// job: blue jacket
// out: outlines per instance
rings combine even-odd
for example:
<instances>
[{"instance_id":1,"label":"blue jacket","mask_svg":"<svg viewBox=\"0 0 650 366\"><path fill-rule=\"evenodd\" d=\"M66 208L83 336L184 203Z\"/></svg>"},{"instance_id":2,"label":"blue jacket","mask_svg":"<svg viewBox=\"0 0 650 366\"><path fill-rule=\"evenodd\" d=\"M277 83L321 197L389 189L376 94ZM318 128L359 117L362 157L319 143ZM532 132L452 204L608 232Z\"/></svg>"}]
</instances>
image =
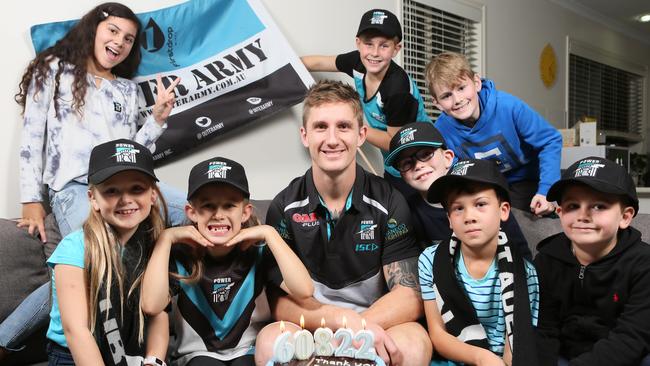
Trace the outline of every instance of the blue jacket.
<instances>
[{"instance_id":1,"label":"blue jacket","mask_svg":"<svg viewBox=\"0 0 650 366\"><path fill-rule=\"evenodd\" d=\"M435 124L444 137L448 146L461 159L474 158L495 160L499 166L501 171L510 183L527 180L538 181L537 193L546 195L551 185L560 178L560 168L562 141L559 131L549 124L545 119L517 97L495 89L492 80L482 79L482 87L479 92L480 116L472 129L444 113L440 115Z\"/></svg>"}]
</instances>

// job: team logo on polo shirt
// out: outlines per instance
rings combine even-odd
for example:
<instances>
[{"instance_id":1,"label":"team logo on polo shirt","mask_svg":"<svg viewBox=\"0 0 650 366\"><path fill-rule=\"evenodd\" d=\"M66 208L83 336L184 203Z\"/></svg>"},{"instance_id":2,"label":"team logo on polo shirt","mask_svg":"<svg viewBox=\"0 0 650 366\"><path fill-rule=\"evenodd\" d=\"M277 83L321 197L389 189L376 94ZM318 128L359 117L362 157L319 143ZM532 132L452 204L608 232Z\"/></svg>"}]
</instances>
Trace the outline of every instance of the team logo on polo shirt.
<instances>
[{"instance_id":1,"label":"team logo on polo shirt","mask_svg":"<svg viewBox=\"0 0 650 366\"><path fill-rule=\"evenodd\" d=\"M385 19L388 17L384 12L378 11L374 11L371 20L371 24L383 24Z\"/></svg>"},{"instance_id":2,"label":"team logo on polo shirt","mask_svg":"<svg viewBox=\"0 0 650 366\"><path fill-rule=\"evenodd\" d=\"M375 238L375 229L377 226L374 222L373 220L363 220L360 224L360 231L356 234L360 234L360 240L374 240Z\"/></svg>"},{"instance_id":3,"label":"team logo on polo shirt","mask_svg":"<svg viewBox=\"0 0 650 366\"><path fill-rule=\"evenodd\" d=\"M114 156L116 158L116 162L123 162L136 163L136 155L141 151L135 148L132 144L119 143L115 145L116 152Z\"/></svg>"},{"instance_id":4,"label":"team logo on polo shirt","mask_svg":"<svg viewBox=\"0 0 650 366\"><path fill-rule=\"evenodd\" d=\"M213 290L212 288L213 302L218 303L224 302L229 299L229 294L231 289L235 284L229 276L225 278L217 278L213 279Z\"/></svg>"},{"instance_id":5,"label":"team logo on polo shirt","mask_svg":"<svg viewBox=\"0 0 650 366\"><path fill-rule=\"evenodd\" d=\"M360 229L357 233L360 241L365 241L365 243L357 243L355 246L355 252L373 252L379 249L379 246L374 242L369 243L366 241L374 241L375 237L375 230L377 227L373 220L362 220L360 223Z\"/></svg>"},{"instance_id":6,"label":"team logo on polo shirt","mask_svg":"<svg viewBox=\"0 0 650 366\"><path fill-rule=\"evenodd\" d=\"M408 128L400 132L400 145L401 145L405 144L414 140L414 133L418 130L414 128Z\"/></svg>"},{"instance_id":7,"label":"team logo on polo shirt","mask_svg":"<svg viewBox=\"0 0 650 366\"><path fill-rule=\"evenodd\" d=\"M227 179L227 171L233 169L224 162L219 161L215 161L209 163L207 174L209 179Z\"/></svg>"},{"instance_id":8,"label":"team logo on polo shirt","mask_svg":"<svg viewBox=\"0 0 650 366\"><path fill-rule=\"evenodd\" d=\"M581 161L576 169L574 177L580 177L587 176L592 177L596 176L598 169L606 166L597 160L588 160L590 159Z\"/></svg>"}]
</instances>

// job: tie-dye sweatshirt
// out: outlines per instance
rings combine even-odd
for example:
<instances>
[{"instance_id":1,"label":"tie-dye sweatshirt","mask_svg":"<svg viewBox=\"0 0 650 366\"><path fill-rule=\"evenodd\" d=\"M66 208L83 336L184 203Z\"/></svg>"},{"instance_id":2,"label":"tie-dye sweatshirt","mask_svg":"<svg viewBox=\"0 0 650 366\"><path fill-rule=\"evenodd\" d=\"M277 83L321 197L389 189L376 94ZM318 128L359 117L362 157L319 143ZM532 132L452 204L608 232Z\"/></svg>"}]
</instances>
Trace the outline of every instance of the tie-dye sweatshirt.
<instances>
[{"instance_id":1,"label":"tie-dye sweatshirt","mask_svg":"<svg viewBox=\"0 0 650 366\"><path fill-rule=\"evenodd\" d=\"M112 80L103 79L97 88L92 74L87 76L88 85L84 101L82 116L72 108L72 86L74 78L71 65L66 65L60 77L59 100L59 117L56 116L53 99L55 76L58 67L56 58L50 64L49 73L44 81L43 89L34 95L34 81L30 86L26 100L20 150L20 174L21 202L42 202L44 185L55 191L61 190L70 180L87 184L87 175L90 153L94 146L117 138L129 138L151 148L167 126L160 126L151 115L138 130L138 92L136 83L123 78Z\"/></svg>"}]
</instances>

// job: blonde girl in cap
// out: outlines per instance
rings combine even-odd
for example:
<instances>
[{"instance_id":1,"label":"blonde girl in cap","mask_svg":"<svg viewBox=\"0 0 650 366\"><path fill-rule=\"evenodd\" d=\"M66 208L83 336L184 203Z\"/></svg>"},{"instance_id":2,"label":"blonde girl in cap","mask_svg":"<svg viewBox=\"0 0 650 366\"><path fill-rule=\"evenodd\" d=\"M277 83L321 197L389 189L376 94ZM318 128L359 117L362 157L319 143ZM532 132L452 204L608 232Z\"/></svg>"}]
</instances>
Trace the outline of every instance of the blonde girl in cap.
<instances>
[{"instance_id":1,"label":"blonde girl in cap","mask_svg":"<svg viewBox=\"0 0 650 366\"><path fill-rule=\"evenodd\" d=\"M49 340L48 351L50 365L78 364L85 365L158 365L157 361L165 358L168 335L168 322L166 312L146 321L140 308L140 284L152 246L164 228L164 222L160 209L164 204L153 169L153 157L147 148L131 140L121 139L99 145L93 149L90 157L88 198L92 209L81 230L75 231L63 239L47 262L53 270L52 287L52 308L47 336ZM143 342L145 325L148 329L147 343Z\"/></svg>"}]
</instances>

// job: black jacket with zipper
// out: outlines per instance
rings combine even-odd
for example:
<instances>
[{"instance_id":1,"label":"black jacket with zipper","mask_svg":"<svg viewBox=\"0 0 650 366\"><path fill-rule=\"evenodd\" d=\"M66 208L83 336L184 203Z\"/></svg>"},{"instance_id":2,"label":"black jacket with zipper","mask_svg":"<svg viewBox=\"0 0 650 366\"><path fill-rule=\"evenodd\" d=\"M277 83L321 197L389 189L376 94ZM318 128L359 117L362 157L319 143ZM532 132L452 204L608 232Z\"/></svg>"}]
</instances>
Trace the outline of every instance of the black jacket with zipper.
<instances>
[{"instance_id":1,"label":"black jacket with zipper","mask_svg":"<svg viewBox=\"0 0 650 366\"><path fill-rule=\"evenodd\" d=\"M568 359L571 365L635 365L639 365L641 359L650 353L650 245L643 242L639 231L631 227L618 232L617 244L606 256L586 266L582 266L572 253L570 240L563 232L541 241L538 246L539 252L534 261L538 272L540 288L540 308L538 329L538 349L541 365L557 365L558 356Z\"/></svg>"}]
</instances>

